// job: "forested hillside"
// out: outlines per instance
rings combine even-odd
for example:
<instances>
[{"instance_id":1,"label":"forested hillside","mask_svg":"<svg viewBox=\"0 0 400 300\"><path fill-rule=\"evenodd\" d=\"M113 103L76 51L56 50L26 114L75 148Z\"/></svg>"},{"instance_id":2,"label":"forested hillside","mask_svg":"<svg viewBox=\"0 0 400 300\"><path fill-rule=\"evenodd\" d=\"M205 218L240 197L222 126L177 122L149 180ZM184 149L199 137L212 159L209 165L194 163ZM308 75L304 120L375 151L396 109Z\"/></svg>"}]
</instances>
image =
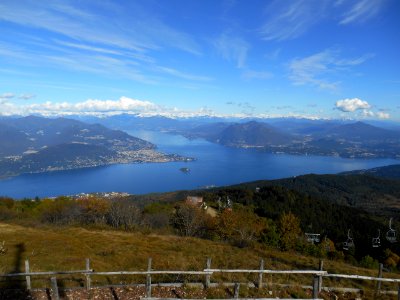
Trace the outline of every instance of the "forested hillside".
<instances>
[{"instance_id":1,"label":"forested hillside","mask_svg":"<svg viewBox=\"0 0 400 300\"><path fill-rule=\"evenodd\" d=\"M280 186L300 193L311 197L338 204L362 209L374 215L391 216L398 216L400 211L400 180L383 178L367 175L320 175L310 174L289 178L267 181L259 181L237 185L244 188L254 189L258 187Z\"/></svg>"},{"instance_id":2,"label":"forested hillside","mask_svg":"<svg viewBox=\"0 0 400 300\"><path fill-rule=\"evenodd\" d=\"M365 174L373 176L378 177L393 179L399 179L400 181L400 164L395 164L397 165L392 165L363 170L357 170L341 173L347 175L351 174L355 175L356 174Z\"/></svg>"}]
</instances>

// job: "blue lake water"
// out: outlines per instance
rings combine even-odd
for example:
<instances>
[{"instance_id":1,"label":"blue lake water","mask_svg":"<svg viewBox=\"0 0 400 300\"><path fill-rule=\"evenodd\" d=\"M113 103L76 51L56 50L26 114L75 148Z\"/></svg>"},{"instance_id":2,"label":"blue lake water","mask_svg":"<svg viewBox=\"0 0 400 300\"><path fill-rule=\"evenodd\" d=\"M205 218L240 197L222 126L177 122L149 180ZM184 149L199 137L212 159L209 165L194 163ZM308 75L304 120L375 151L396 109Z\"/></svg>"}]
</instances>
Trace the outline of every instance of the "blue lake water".
<instances>
[{"instance_id":1,"label":"blue lake water","mask_svg":"<svg viewBox=\"0 0 400 300\"><path fill-rule=\"evenodd\" d=\"M168 153L175 153L186 156L195 157L197 161L189 162L126 164L76 170L35 174L27 174L0 181L0 195L17 198L32 197L38 196L43 197L75 194L79 193L115 191L139 194L170 191L184 189L192 189L205 186L215 185L220 186L262 179L273 179L311 173L322 174L369 168L399 163L399 160L387 159L347 159L335 157L309 156L299 156L280 154L272 154L251 150L228 148L201 140L189 140L183 137L164 133L145 131L131 131L130 134L150 141L158 145L159 150ZM178 169L185 167L190 169L190 173L184 173Z\"/></svg>"}]
</instances>

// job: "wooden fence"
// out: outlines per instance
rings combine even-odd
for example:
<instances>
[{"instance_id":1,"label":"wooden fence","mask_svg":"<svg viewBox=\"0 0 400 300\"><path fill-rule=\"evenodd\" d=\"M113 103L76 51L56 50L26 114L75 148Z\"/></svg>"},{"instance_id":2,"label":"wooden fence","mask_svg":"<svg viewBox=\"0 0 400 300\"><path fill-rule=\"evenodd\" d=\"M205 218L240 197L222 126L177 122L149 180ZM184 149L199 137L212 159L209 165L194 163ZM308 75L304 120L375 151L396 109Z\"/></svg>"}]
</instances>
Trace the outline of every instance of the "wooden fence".
<instances>
[{"instance_id":1,"label":"wooden fence","mask_svg":"<svg viewBox=\"0 0 400 300\"><path fill-rule=\"evenodd\" d=\"M152 286L159 285L152 283L152 275L159 275L163 274L170 275L195 275L204 276L204 281L201 285L206 289L212 287L211 279L212 275L218 273L227 273L258 274L257 279L256 287L262 289L264 285L263 275L268 274L290 274L307 275L312 276L312 299L318 299L319 292L323 289L322 278L341 278L368 281L377 281L377 287L376 289L379 294L382 282L400 283L400 278L382 278L383 265L380 263L378 277L364 276L360 275L338 274L331 274L323 270L323 262L321 259L318 270L280 270L264 269L264 259L260 260L259 269L217 269L211 268L211 260L209 257L206 262L206 268L200 271L189 271L179 270L175 271L167 270L152 270L152 258L148 259L147 271L122 271L100 272L94 271L90 266L90 260L86 258L86 268L82 270L64 271L31 272L28 259L25 262L25 272L21 273L16 273L0 274L0 277L25 277L26 285L26 290L32 290L31 278L36 277L51 276L50 280L54 299L59 299L58 287L56 275L81 275L85 277L85 288L89 291L92 287L91 276L132 275L138 275L145 276L146 280L145 286L146 290L146 297L142 299L160 299L158 298L152 298ZM229 283L234 286L234 299L238 299L239 295L240 283ZM400 284L397 291L398 299L400 300Z\"/></svg>"}]
</instances>

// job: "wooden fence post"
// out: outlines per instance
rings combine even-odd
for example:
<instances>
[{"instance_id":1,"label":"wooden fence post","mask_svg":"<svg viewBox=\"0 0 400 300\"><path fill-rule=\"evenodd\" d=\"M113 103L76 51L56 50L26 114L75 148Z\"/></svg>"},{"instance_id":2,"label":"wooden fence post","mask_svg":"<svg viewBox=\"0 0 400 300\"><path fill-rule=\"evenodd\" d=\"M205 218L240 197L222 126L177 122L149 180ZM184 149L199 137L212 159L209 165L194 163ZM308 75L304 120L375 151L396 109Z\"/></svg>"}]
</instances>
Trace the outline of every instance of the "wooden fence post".
<instances>
[{"instance_id":1,"label":"wooden fence post","mask_svg":"<svg viewBox=\"0 0 400 300\"><path fill-rule=\"evenodd\" d=\"M240 298L239 297L240 283L235 283L234 288L234 298L236 299Z\"/></svg>"},{"instance_id":2,"label":"wooden fence post","mask_svg":"<svg viewBox=\"0 0 400 300\"><path fill-rule=\"evenodd\" d=\"M379 265L378 277L381 278L382 278L383 272L383 265L381 262ZM381 287L381 283L383 282L379 281L377 283L377 290L376 292L378 296L380 293Z\"/></svg>"},{"instance_id":3,"label":"wooden fence post","mask_svg":"<svg viewBox=\"0 0 400 300\"><path fill-rule=\"evenodd\" d=\"M318 298L318 294L319 280L318 281L319 277L320 276L314 276L313 279L313 290L312 295L313 299L317 299Z\"/></svg>"},{"instance_id":4,"label":"wooden fence post","mask_svg":"<svg viewBox=\"0 0 400 300\"><path fill-rule=\"evenodd\" d=\"M147 298L151 298L151 285L152 281L151 278L151 274L147 274L146 279L146 296ZM152 258L148 258L148 266L147 271L149 272L151 271L152 263Z\"/></svg>"},{"instance_id":5,"label":"wooden fence post","mask_svg":"<svg viewBox=\"0 0 400 300\"><path fill-rule=\"evenodd\" d=\"M322 275L319 275L318 280L318 292L321 292L322 288L322 279L323 281ZM322 271L323 271L323 262L324 264L323 260L320 260L319 265L319 270Z\"/></svg>"},{"instance_id":6,"label":"wooden fence post","mask_svg":"<svg viewBox=\"0 0 400 300\"><path fill-rule=\"evenodd\" d=\"M400 300L400 283L398 286L397 299Z\"/></svg>"},{"instance_id":7,"label":"wooden fence post","mask_svg":"<svg viewBox=\"0 0 400 300\"><path fill-rule=\"evenodd\" d=\"M262 272L264 269L264 261L262 258L260 261L260 270L261 272L259 273L258 280L258 287L260 290L263 286L263 272Z\"/></svg>"},{"instance_id":8,"label":"wooden fence post","mask_svg":"<svg viewBox=\"0 0 400 300\"><path fill-rule=\"evenodd\" d=\"M86 276L86 289L89 290L91 289L91 278L89 274L85 274ZM86 263L86 271L90 272L90 259L88 258L87 257L85 261Z\"/></svg>"},{"instance_id":9,"label":"wooden fence post","mask_svg":"<svg viewBox=\"0 0 400 300\"><path fill-rule=\"evenodd\" d=\"M59 300L60 299L59 297L59 293L58 288L57 281L56 277L51 277L51 284L53 292L53 296L55 300Z\"/></svg>"},{"instance_id":10,"label":"wooden fence post","mask_svg":"<svg viewBox=\"0 0 400 300\"><path fill-rule=\"evenodd\" d=\"M26 286L27 290L31 290L31 278L30 276L26 276ZM25 273L30 273L30 270L29 261L27 258L25 261Z\"/></svg>"},{"instance_id":11,"label":"wooden fence post","mask_svg":"<svg viewBox=\"0 0 400 300\"><path fill-rule=\"evenodd\" d=\"M205 288L209 288L210 284L211 276L211 274L207 274L205 277ZM211 267L211 258L207 258L206 265L206 269L210 269Z\"/></svg>"}]
</instances>

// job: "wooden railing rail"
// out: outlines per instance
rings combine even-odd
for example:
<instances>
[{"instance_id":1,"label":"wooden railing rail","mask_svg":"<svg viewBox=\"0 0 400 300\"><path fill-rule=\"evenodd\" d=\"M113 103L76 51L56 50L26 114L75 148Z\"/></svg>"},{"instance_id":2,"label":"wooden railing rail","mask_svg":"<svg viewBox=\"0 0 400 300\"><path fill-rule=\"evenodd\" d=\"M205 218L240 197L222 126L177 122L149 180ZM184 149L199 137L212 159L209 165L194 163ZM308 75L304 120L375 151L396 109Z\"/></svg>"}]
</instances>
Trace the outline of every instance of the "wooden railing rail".
<instances>
[{"instance_id":1,"label":"wooden railing rail","mask_svg":"<svg viewBox=\"0 0 400 300\"><path fill-rule=\"evenodd\" d=\"M146 276L146 299L156 299L151 297L151 288L155 285L152 281L152 275L197 275L204 276L204 287L208 289L211 285L211 277L217 273L231 273L258 274L257 282L254 285L261 289L263 285L263 274L287 274L312 275L313 279L311 287L313 292L312 295L313 299L317 299L322 288L322 278L340 278L358 280L363 280L376 281L377 285L376 289L379 294L381 287L380 283L384 282L391 283L400 283L400 278L382 278L382 264L380 267L378 277L349 274L331 274L323 270L323 262L320 260L319 268L315 270L272 270L264 268L264 261L260 259L260 265L259 269L223 269L211 268L211 259L207 258L206 268L200 271L174 270L152 270L152 261L150 257L146 271L95 271L90 268L90 260L86 258L86 269L82 270L60 271L52 271L34 272L30 271L28 259L25 262L25 272L17 273L0 274L0 277L13 277L26 276L26 289L31 290L31 277L36 276L51 276L51 285L54 293L58 293L57 282L55 275L68 275L79 274L86 277L86 289L91 290L91 280L93 276L124 275L141 275ZM238 298L240 284L236 281L235 286L234 298ZM400 298L400 289L398 293Z\"/></svg>"}]
</instances>

